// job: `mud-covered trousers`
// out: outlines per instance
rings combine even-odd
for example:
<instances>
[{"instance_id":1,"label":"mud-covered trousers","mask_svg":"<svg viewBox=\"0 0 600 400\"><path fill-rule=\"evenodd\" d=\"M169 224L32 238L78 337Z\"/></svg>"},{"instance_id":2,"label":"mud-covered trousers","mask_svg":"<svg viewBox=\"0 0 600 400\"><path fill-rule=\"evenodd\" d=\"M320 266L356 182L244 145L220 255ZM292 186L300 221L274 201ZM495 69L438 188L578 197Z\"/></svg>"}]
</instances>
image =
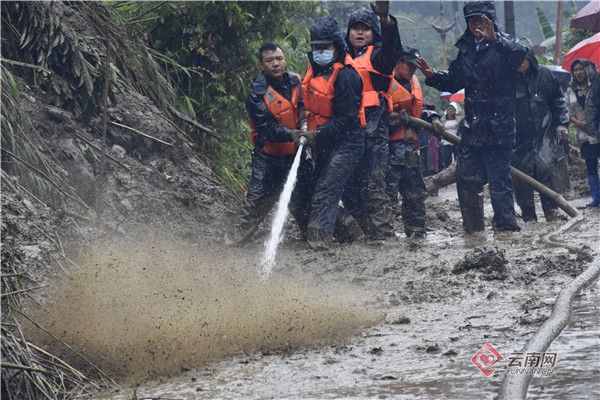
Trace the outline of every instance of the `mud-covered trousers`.
<instances>
[{"instance_id":1,"label":"mud-covered trousers","mask_svg":"<svg viewBox=\"0 0 600 400\"><path fill-rule=\"evenodd\" d=\"M492 225L494 230L501 231L517 231L521 229L517 225L514 207L512 180L510 172L510 165L512 148L510 144L494 146L472 146L464 145L459 147L456 175L458 196L463 222L464 231L471 233L484 230L483 193L483 186L489 182L491 201L494 212Z\"/></svg>"},{"instance_id":2,"label":"mud-covered trousers","mask_svg":"<svg viewBox=\"0 0 600 400\"><path fill-rule=\"evenodd\" d=\"M240 242L248 238L258 227L279 199L294 160L294 156L281 157L268 155L254 148L252 155L252 171L246 196L242 205L242 209L237 219L234 223L232 238L234 242ZM298 172L296 184L290 202L290 211L303 234L305 234L308 221L312 191L314 169L312 160L307 152L303 152Z\"/></svg>"},{"instance_id":3,"label":"mud-covered trousers","mask_svg":"<svg viewBox=\"0 0 600 400\"><path fill-rule=\"evenodd\" d=\"M402 217L405 233L407 237L412 235L419 236L424 236L426 233L426 213L425 200L427 196L426 186L424 182L420 166L420 160L418 151L415 145L402 140L398 141L393 141L389 143L389 157L386 178L386 192L390 200L392 206L392 210L396 210L398 203L398 192L402 197ZM394 214L393 212L391 224L393 224Z\"/></svg>"},{"instance_id":4,"label":"mud-covered trousers","mask_svg":"<svg viewBox=\"0 0 600 400\"><path fill-rule=\"evenodd\" d=\"M532 145L526 143L522 143L515 148L512 155L512 165L522 172L535 179L546 186L553 189L549 168L544 163L536 153ZM528 185L518 180L513 180L513 186L515 199L521 211L522 217L524 221L537 221L534 198L534 190ZM540 193L540 199L544 215L547 220L552 220L558 217L558 207L551 199L545 196Z\"/></svg>"},{"instance_id":5,"label":"mud-covered trousers","mask_svg":"<svg viewBox=\"0 0 600 400\"><path fill-rule=\"evenodd\" d=\"M367 134L365 142L365 150L359 164L351 178L343 195L342 200L345 208L358 222L364 232L370 240L382 239L393 235L393 227L390 223L393 214L390 202L385 190L385 179L389 154L388 140L389 122L389 117L384 107L369 107L367 111Z\"/></svg>"},{"instance_id":6,"label":"mud-covered trousers","mask_svg":"<svg viewBox=\"0 0 600 400\"><path fill-rule=\"evenodd\" d=\"M311 205L307 233L307 240L312 247L327 247L330 243L334 232L340 199L350 177L358 165L363 154L364 149L365 129L356 129L335 144L319 143L318 137L315 149L316 158L315 163L315 185Z\"/></svg>"}]
</instances>

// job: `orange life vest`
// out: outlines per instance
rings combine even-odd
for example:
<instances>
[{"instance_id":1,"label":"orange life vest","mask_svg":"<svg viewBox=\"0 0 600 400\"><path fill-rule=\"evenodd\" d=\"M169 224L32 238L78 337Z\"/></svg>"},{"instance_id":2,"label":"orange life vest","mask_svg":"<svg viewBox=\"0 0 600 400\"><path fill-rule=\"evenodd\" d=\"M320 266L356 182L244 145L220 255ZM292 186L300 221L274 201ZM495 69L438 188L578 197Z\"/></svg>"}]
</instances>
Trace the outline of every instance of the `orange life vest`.
<instances>
[{"instance_id":1,"label":"orange life vest","mask_svg":"<svg viewBox=\"0 0 600 400\"><path fill-rule=\"evenodd\" d=\"M398 82L394 79L392 83L392 91L393 111L399 111L403 109L407 110L409 114L417 118L420 118L423 110L423 98L421 88L417 78L414 74L411 80L411 91L410 93ZM389 137L389 141L393 141L404 140L418 144L418 133L416 129L412 127L405 127L401 126L396 128L394 132Z\"/></svg>"},{"instance_id":2,"label":"orange life vest","mask_svg":"<svg viewBox=\"0 0 600 400\"><path fill-rule=\"evenodd\" d=\"M392 99L391 94L392 88L393 76L383 74L374 69L371 60L371 56L374 49L374 45L369 45L364 54L354 58L354 63L363 81L363 106L366 108L376 106L380 106L379 95L382 95L387 102L388 106L387 109L388 113L392 113ZM390 85L386 91L377 91L374 89L371 77L371 73L383 76L389 79Z\"/></svg>"},{"instance_id":3,"label":"orange life vest","mask_svg":"<svg viewBox=\"0 0 600 400\"><path fill-rule=\"evenodd\" d=\"M269 111L275 118L278 124L287 126L293 129L297 129L298 125L298 106L300 95L300 85L295 85L292 88L291 100L287 99L270 86L268 86L267 90L263 97ZM279 156L294 155L297 151L297 147L294 142L273 142L265 141L265 146L260 150L269 155ZM254 128L251 117L250 119L252 143L255 147L255 139L258 134ZM300 80L300 75L297 76Z\"/></svg>"},{"instance_id":4,"label":"orange life vest","mask_svg":"<svg viewBox=\"0 0 600 400\"><path fill-rule=\"evenodd\" d=\"M306 111L306 118L308 130L316 130L318 126L322 125L333 117L332 101L335 95L334 83L340 70L346 65L353 65L353 59L347 54L343 64L339 62L335 62L331 74L315 77L314 72L311 65L309 64L305 77L302 84L302 92L303 100ZM366 126L366 122L364 108L361 103L359 112L359 116L361 127Z\"/></svg>"}]
</instances>

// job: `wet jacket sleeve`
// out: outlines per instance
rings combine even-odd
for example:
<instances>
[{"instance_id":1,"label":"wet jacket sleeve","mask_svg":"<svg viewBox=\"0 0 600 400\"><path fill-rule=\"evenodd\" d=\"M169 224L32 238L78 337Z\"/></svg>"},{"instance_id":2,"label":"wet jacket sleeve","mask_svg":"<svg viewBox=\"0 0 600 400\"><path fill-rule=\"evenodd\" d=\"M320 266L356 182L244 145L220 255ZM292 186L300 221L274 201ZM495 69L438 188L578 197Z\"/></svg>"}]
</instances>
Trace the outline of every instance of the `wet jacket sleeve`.
<instances>
[{"instance_id":1,"label":"wet jacket sleeve","mask_svg":"<svg viewBox=\"0 0 600 400\"><path fill-rule=\"evenodd\" d=\"M324 124L319 126L317 136L327 140L335 140L335 136L345 136L349 131L360 128L360 121L358 116L362 99L362 94L363 86L361 76L351 67L347 66L341 69L334 83L335 95L332 101L332 107L333 117Z\"/></svg>"},{"instance_id":2,"label":"wet jacket sleeve","mask_svg":"<svg viewBox=\"0 0 600 400\"><path fill-rule=\"evenodd\" d=\"M555 126L561 125L565 126L569 126L569 117L567 105L562 90L558 81L550 71L547 78L550 91L549 111L550 111L553 117L553 122Z\"/></svg>"},{"instance_id":3,"label":"wet jacket sleeve","mask_svg":"<svg viewBox=\"0 0 600 400\"><path fill-rule=\"evenodd\" d=\"M291 128L278 124L274 116L268 109L262 94L259 94L256 90L252 90L248 96L246 102L246 108L259 138L258 143L263 142L266 140L270 142L289 142L293 140L291 134Z\"/></svg>"},{"instance_id":4,"label":"wet jacket sleeve","mask_svg":"<svg viewBox=\"0 0 600 400\"><path fill-rule=\"evenodd\" d=\"M382 41L381 46L375 48L371 56L371 62L375 70L383 74L392 75L396 64L402 51L402 45L399 33L397 21L395 17L389 15L392 22L391 24L381 23L381 31Z\"/></svg>"},{"instance_id":5,"label":"wet jacket sleeve","mask_svg":"<svg viewBox=\"0 0 600 400\"><path fill-rule=\"evenodd\" d=\"M495 42L491 42L491 46L502 55L504 60L508 67L516 72L517 70L523 62L527 54L527 48L514 40L505 34L501 33L497 33L497 39Z\"/></svg>"},{"instance_id":6,"label":"wet jacket sleeve","mask_svg":"<svg viewBox=\"0 0 600 400\"><path fill-rule=\"evenodd\" d=\"M598 135L600 126L600 78L596 78L592 84L591 90L589 95L586 101L586 108L585 112L586 118L586 131L590 134Z\"/></svg>"},{"instance_id":7,"label":"wet jacket sleeve","mask_svg":"<svg viewBox=\"0 0 600 400\"><path fill-rule=\"evenodd\" d=\"M439 71L433 68L434 76L425 80L426 85L431 86L440 91L446 91L451 93L455 93L466 86L465 80L461 74L457 72L463 63L462 58L464 57L460 52L458 57L454 60L451 63L448 70L444 71Z\"/></svg>"}]
</instances>

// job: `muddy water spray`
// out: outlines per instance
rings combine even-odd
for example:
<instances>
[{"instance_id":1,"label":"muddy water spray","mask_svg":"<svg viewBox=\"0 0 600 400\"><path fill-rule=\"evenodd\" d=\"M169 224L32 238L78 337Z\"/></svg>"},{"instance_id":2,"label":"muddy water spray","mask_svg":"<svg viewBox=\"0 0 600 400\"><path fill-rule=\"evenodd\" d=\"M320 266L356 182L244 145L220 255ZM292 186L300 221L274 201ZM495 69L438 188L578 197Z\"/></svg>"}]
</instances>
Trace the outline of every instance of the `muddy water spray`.
<instances>
[{"instance_id":1,"label":"muddy water spray","mask_svg":"<svg viewBox=\"0 0 600 400\"><path fill-rule=\"evenodd\" d=\"M278 246L283 237L282 233L284 224L289 213L288 207L295 184L300 160L305 142L303 140L299 147L279 200L275 216L273 221L270 238L265 244L265 250L263 258L261 262L261 268L259 272L263 281L266 281L270 275L275 264L275 259Z\"/></svg>"},{"instance_id":2,"label":"muddy water spray","mask_svg":"<svg viewBox=\"0 0 600 400\"><path fill-rule=\"evenodd\" d=\"M234 355L261 351L274 352L340 342L379 320L380 315L363 304L363 295L356 297L356 288L331 287L276 275L263 284L253 268L260 261L260 251L253 255L246 249L230 249L225 253L219 248L213 249L186 244L177 239L155 239L145 235L131 240L118 239L89 248L74 260L83 270L72 273L57 289L34 317L43 326L82 353L96 365L118 381L132 379L136 381L179 373L183 370L201 366L208 361ZM42 336L37 341L48 345L52 353L63 357L71 365L86 368L85 364L39 330L33 330L30 334Z\"/></svg>"}]
</instances>

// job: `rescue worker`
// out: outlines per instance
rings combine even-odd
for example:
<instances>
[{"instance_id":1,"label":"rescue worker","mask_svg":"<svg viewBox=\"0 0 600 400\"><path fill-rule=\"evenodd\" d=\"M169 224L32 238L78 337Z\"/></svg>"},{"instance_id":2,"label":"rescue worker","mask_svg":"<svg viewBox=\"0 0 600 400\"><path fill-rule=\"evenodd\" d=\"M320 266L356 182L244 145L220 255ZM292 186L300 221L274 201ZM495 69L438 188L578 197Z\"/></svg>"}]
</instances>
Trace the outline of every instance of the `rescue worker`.
<instances>
[{"instance_id":1,"label":"rescue worker","mask_svg":"<svg viewBox=\"0 0 600 400\"><path fill-rule=\"evenodd\" d=\"M282 190L292 165L298 148L294 141L301 132L310 138L311 133L298 130L305 124L304 117L305 113L301 97L301 80L299 75L286 70L286 61L282 48L274 43L265 43L259 50L258 57L262 72L253 82L246 103L252 129L251 135L254 148L252 154L252 170L247 192L237 219L225 236L225 243L231 245L243 242L251 236L276 203ZM301 231L305 234L308 221L308 212L312 190L313 162L308 152L303 151L297 177L297 181L290 202L290 212L294 217Z\"/></svg>"},{"instance_id":2,"label":"rescue worker","mask_svg":"<svg viewBox=\"0 0 600 400\"><path fill-rule=\"evenodd\" d=\"M399 118L398 111L404 110L413 117L420 118L423 111L423 97L420 85L415 72L418 66L419 50L405 46L395 69L395 78L392 84L392 94L393 112L390 119L389 142L389 157L386 176L386 192L391 201L392 210L396 210L398 203L398 193L402 194L402 219L406 236L424 237L426 233L426 215L425 200L427 196L427 192L420 166L419 151L419 130ZM390 222L393 226L394 214Z\"/></svg>"},{"instance_id":3,"label":"rescue worker","mask_svg":"<svg viewBox=\"0 0 600 400\"><path fill-rule=\"evenodd\" d=\"M347 53L347 49L338 24L334 18L329 16L318 19L310 30L312 52L308 52L309 64L302 86L302 93L307 113L306 117L309 131L316 131L313 149L313 155L315 159L315 185L310 210L307 234L307 241L312 248L325 249L330 246L338 215L338 205L349 178L358 165L364 151L365 131L365 119L362 98L363 85L360 75L353 66L353 60ZM314 141L310 135L308 139L309 144Z\"/></svg>"},{"instance_id":4,"label":"rescue worker","mask_svg":"<svg viewBox=\"0 0 600 400\"><path fill-rule=\"evenodd\" d=\"M515 110L517 70L525 57L527 49L502 31L497 21L494 1L465 1L463 10L468 27L456 44L458 51L457 58L452 61L448 70L440 72L428 66L424 69L426 84L442 91L456 92L465 88L465 123L458 154L456 175L458 197L465 231L470 234L484 230L483 185L489 181L491 201L494 212L492 225L495 231L519 231L515 213L510 165L512 148L515 138Z\"/></svg>"},{"instance_id":5,"label":"rescue worker","mask_svg":"<svg viewBox=\"0 0 600 400\"><path fill-rule=\"evenodd\" d=\"M516 121L516 142L512 156L512 165L516 168L557 192L563 194L570 185L567 164L562 143L568 140L568 129L569 117L566 103L559 83L551 70L539 64L533 51L531 42L522 40L521 44L528 45L527 55L518 70L515 113ZM533 188L516 179L513 183L515 199L521 210L521 215L524 221L537 221ZM559 214L557 205L550 199L540 193L542 209L547 222L565 218Z\"/></svg>"},{"instance_id":6,"label":"rescue worker","mask_svg":"<svg viewBox=\"0 0 600 400\"><path fill-rule=\"evenodd\" d=\"M597 139L595 144L590 143L589 149L590 150L590 157L585 158L588 172L588 179L592 200L587 206L590 207L596 207L600 206L600 178L598 172L598 162L600 155L600 142L598 142L600 135L600 81L597 77L593 80L586 104L585 113L586 129L589 136Z\"/></svg>"},{"instance_id":7,"label":"rescue worker","mask_svg":"<svg viewBox=\"0 0 600 400\"><path fill-rule=\"evenodd\" d=\"M392 211L389 200L385 192L385 179L388 157L388 142L389 116L391 109L390 87L393 79L392 75L402 47L396 19L388 13L389 1L377 1L375 4L371 3L372 10L362 8L352 13L349 19L345 40L349 47L349 51L362 78L364 86L363 99L366 114L367 134L364 153L359 166L353 175L343 196L344 207L355 217L370 240L381 240L393 235L393 227L389 224Z\"/></svg>"}]
</instances>

